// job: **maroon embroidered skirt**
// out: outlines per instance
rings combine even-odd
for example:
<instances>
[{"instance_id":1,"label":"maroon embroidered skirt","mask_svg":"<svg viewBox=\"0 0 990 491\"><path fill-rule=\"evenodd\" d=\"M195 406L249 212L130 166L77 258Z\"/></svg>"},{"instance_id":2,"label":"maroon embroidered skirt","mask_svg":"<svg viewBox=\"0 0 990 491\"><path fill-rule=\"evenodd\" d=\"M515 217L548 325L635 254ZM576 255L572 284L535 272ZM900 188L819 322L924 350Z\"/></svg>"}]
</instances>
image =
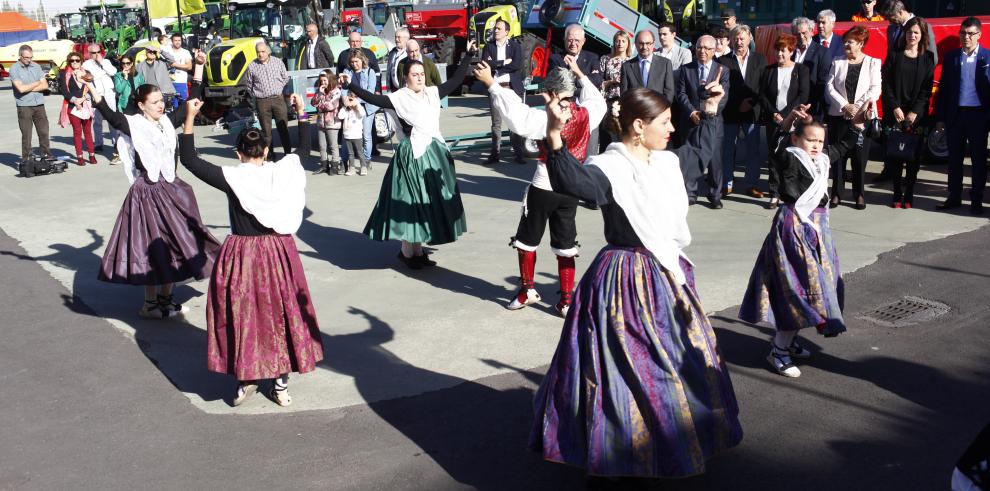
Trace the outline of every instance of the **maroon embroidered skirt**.
<instances>
[{"instance_id":1,"label":"maroon embroidered skirt","mask_svg":"<svg viewBox=\"0 0 990 491\"><path fill-rule=\"evenodd\" d=\"M274 378L289 372L305 373L314 370L323 357L321 335L307 283L292 235L230 236L225 239L210 280L207 309L208 351L208 370L233 375L240 381Z\"/></svg>"},{"instance_id":2,"label":"maroon embroidered skirt","mask_svg":"<svg viewBox=\"0 0 990 491\"><path fill-rule=\"evenodd\" d=\"M221 243L203 226L194 192L189 185L177 177L170 183L162 179L152 183L143 173L132 185L123 203L102 259L98 279L109 282L137 285L159 285L187 280L191 278L205 279L211 271Z\"/></svg>"}]
</instances>

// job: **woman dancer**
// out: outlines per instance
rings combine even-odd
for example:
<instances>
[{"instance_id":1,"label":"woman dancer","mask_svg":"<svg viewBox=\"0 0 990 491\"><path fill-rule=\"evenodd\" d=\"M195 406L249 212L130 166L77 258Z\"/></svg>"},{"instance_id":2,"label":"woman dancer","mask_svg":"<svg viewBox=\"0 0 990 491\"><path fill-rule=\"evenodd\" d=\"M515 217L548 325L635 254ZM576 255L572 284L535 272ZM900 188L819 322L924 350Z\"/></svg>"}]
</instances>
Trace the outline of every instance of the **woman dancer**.
<instances>
[{"instance_id":1,"label":"woman dancer","mask_svg":"<svg viewBox=\"0 0 990 491\"><path fill-rule=\"evenodd\" d=\"M688 201L680 171L679 158L697 159L696 150L685 146L676 153L665 151L672 131L669 101L651 90L636 87L621 95L618 125L622 139L582 165L566 150L560 132L569 117L569 104L554 96L548 103L547 143L551 150L546 163L553 189L601 207L608 245L601 250L580 281L555 354L535 399L536 417L530 445L546 459L581 467L591 476L683 477L703 473L707 459L739 443L742 436L734 390L717 348L715 336L695 289L691 264L681 250L691 241L687 223ZM723 94L717 81L707 87L716 105Z\"/></svg>"},{"instance_id":2,"label":"woman dancer","mask_svg":"<svg viewBox=\"0 0 990 491\"><path fill-rule=\"evenodd\" d=\"M855 146L860 135L853 127L847 127L837 143L824 148L825 130L806 113L810 105L802 105L792 111L782 123L771 161L780 174L779 192L782 204L775 216L769 233L757 258L739 313L739 318L750 323L766 321L777 328L767 360L778 373L787 377L799 377L801 372L793 362L793 358L808 358L812 354L796 342L796 335L801 328L814 327L827 338L846 331L841 313L844 293L837 255L828 223L828 181L831 162L841 159ZM867 111L862 111L849 123L860 125ZM788 133L796 120L798 124L793 133Z\"/></svg>"},{"instance_id":3,"label":"woman dancer","mask_svg":"<svg viewBox=\"0 0 990 491\"><path fill-rule=\"evenodd\" d=\"M374 240L400 239L402 243L398 257L409 268L416 269L436 265L421 248L422 242L433 245L454 242L466 229L464 211L456 181L453 161L439 128L440 101L460 86L471 65L468 60L477 50L473 41L468 43L467 54L451 78L438 87L426 87L424 66L419 60L408 60L406 87L386 96L372 94L351 81L347 90L373 105L395 110L408 137L400 141L384 178L378 201L363 232Z\"/></svg>"},{"instance_id":4,"label":"woman dancer","mask_svg":"<svg viewBox=\"0 0 990 491\"><path fill-rule=\"evenodd\" d=\"M96 93L95 88L86 86L94 78L81 68L82 54L77 52L73 52L68 55L66 68L59 73L59 90L64 99L60 116L60 125L64 127L66 123L71 125L77 158L77 165L84 166L88 163L96 165L97 161L95 156L92 129L92 108L90 104L91 95ZM83 145L84 141L88 155L88 159L83 158Z\"/></svg>"},{"instance_id":5,"label":"woman dancer","mask_svg":"<svg viewBox=\"0 0 990 491\"><path fill-rule=\"evenodd\" d=\"M289 154L277 162L265 161L268 152L262 131L251 128L244 129L237 137L236 153L241 165L222 167L205 162L196 153L193 133L195 117L202 105L200 99L187 102L183 133L180 137L181 163L197 177L227 195L232 232L225 240L210 280L207 311L208 345L208 370L233 375L240 383L232 405L239 406L256 392L260 380L272 379L269 397L282 407L292 404L287 388L289 372L305 373L314 370L317 363L323 359L321 336L306 280L293 236L301 224L305 200L306 177L297 154ZM302 100L294 94L291 101L299 117L300 155L308 155L310 130Z\"/></svg>"},{"instance_id":6,"label":"woman dancer","mask_svg":"<svg viewBox=\"0 0 990 491\"><path fill-rule=\"evenodd\" d=\"M184 111L179 111L166 116L163 95L158 87L146 84L138 87L135 98L140 114L127 115L111 110L95 90L91 90L97 108L108 123L125 135L118 139L118 152L131 185L118 216L103 257L98 278L103 281L145 286L145 302L138 315L148 318L163 319L189 310L173 301L173 283L193 278L203 279L210 273L220 244L203 225L194 193L189 185L175 175L176 136L174 128L184 120ZM194 84L192 97L196 98L203 88L200 84Z\"/></svg>"}]
</instances>

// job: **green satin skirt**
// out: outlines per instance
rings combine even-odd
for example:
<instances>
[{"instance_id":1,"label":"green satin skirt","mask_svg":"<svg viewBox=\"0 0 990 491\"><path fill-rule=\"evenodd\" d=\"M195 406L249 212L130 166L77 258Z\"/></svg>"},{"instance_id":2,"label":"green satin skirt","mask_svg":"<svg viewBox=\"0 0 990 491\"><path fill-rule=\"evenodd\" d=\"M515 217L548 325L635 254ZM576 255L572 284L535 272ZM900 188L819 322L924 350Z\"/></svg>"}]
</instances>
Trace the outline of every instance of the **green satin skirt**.
<instances>
[{"instance_id":1,"label":"green satin skirt","mask_svg":"<svg viewBox=\"0 0 990 491\"><path fill-rule=\"evenodd\" d=\"M404 138L398 145L383 180L378 200L364 230L364 234L377 241L402 240L416 243L441 244L453 242L467 229L463 205L458 190L452 157L443 143L435 139L420 158L414 158L410 141Z\"/></svg>"}]
</instances>

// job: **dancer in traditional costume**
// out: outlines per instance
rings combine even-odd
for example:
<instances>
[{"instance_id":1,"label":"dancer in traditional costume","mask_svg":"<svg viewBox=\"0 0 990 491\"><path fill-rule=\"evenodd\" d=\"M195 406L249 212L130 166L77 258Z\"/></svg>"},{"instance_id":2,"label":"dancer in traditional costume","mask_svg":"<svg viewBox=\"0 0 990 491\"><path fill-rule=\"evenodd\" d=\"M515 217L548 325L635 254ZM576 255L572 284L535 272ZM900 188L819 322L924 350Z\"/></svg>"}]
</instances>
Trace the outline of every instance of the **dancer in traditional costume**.
<instances>
[{"instance_id":1,"label":"dancer in traditional costume","mask_svg":"<svg viewBox=\"0 0 990 491\"><path fill-rule=\"evenodd\" d=\"M203 279L211 272L220 244L203 224L193 189L176 175L176 127L183 121L185 113L181 110L166 116L163 94L157 86L147 84L137 87L135 98L139 112L134 115L126 115L110 108L94 87L90 90L97 108L109 124L123 134L117 141L118 153L131 186L120 211L103 256L98 278L103 281L145 286L145 302L138 314L143 317L161 319L187 312L188 308L174 302L172 292L174 283L192 278ZM202 86L194 82L194 94L201 94Z\"/></svg>"},{"instance_id":2,"label":"dancer in traditional costume","mask_svg":"<svg viewBox=\"0 0 990 491\"><path fill-rule=\"evenodd\" d=\"M811 352L796 342L799 329L812 327L825 337L833 337L846 330L842 315L844 295L838 257L830 232L828 206L828 181L831 162L842 158L856 143L861 134L851 126L840 137L838 143L824 148L825 131L821 123L813 122L806 112L809 106L805 105L797 108L781 123L770 164L778 170L781 206L776 213L769 233L757 257L739 313L739 318L750 323L765 321L777 328L767 360L777 372L788 377L799 377L801 372L792 359L810 357ZM795 121L799 121L794 132L789 132ZM856 118L862 121L865 110Z\"/></svg>"},{"instance_id":3,"label":"dancer in traditional costume","mask_svg":"<svg viewBox=\"0 0 990 491\"><path fill-rule=\"evenodd\" d=\"M622 141L610 144L603 154L589 158L584 166L569 152L560 135L570 107L556 96L547 103L549 155L546 164L553 189L601 207L608 245L599 252L578 285L557 349L535 399L536 418L529 444L546 459L583 468L591 476L683 477L703 473L707 459L738 444L742 437L737 404L729 375L717 348L715 335L695 289L692 265L682 251L691 238L687 223L688 201L679 165L680 158L698 159L697 150L687 145L674 152L665 151L672 132L670 104L664 97L648 89L635 88L621 95L618 122ZM724 94L716 82L708 87L715 105Z\"/></svg>"},{"instance_id":4,"label":"dancer in traditional costume","mask_svg":"<svg viewBox=\"0 0 990 491\"><path fill-rule=\"evenodd\" d=\"M555 308L565 318L570 306L575 276L575 258L579 252L575 219L578 201L575 197L554 192L548 177L545 164L545 145L541 145L541 158L534 176L523 197L522 214L515 236L510 239L510 245L517 250L520 275L520 290L506 307L511 310L517 310L541 300L534 283L536 252L549 222L552 253L556 254L560 286L560 296ZM561 98L572 98L575 94L576 80L581 82L580 103L571 107L571 117L562 129L562 136L568 143L568 149L578 161L585 161L590 132L596 129L606 113L606 104L602 95L575 63L573 57L564 56L568 68L559 67L550 72L544 81L545 98L549 98L548 94L555 94ZM474 71L476 78L487 86L492 100L492 110L500 113L501 119L507 121L511 132L522 137L542 141L546 134L547 118L545 111L528 107L515 92L496 83L487 64L482 63Z\"/></svg>"},{"instance_id":5,"label":"dancer in traditional costume","mask_svg":"<svg viewBox=\"0 0 990 491\"><path fill-rule=\"evenodd\" d=\"M202 101L188 101L184 130L180 138L181 163L197 177L227 195L232 233L225 239L210 281L207 306L208 370L233 375L240 383L233 405L240 405L257 391L260 381L272 379L269 397L283 407L292 403L287 388L289 372L305 373L313 370L323 358L321 335L307 283L293 236L303 221L306 177L298 155L290 154L275 162L265 161L268 154L263 132L252 128L244 129L237 137L236 150L240 165L221 167L202 160L195 151L193 125ZM308 155L310 127L302 100L294 94L292 101L299 115L300 155Z\"/></svg>"},{"instance_id":6,"label":"dancer in traditional costume","mask_svg":"<svg viewBox=\"0 0 990 491\"><path fill-rule=\"evenodd\" d=\"M441 134L439 124L441 100L459 88L470 67L469 58L476 50L474 43L470 41L466 55L451 78L438 87L426 87L423 63L416 60L408 60L405 87L386 96L373 94L361 88L350 79L347 89L365 101L379 107L396 110L407 138L402 139L396 148L389 167L384 177L378 200L363 232L374 240L383 241L397 239L402 241L398 258L412 270L435 265L422 248L423 243L435 245L453 242L466 230L464 211L456 180L453 160Z\"/></svg>"}]
</instances>

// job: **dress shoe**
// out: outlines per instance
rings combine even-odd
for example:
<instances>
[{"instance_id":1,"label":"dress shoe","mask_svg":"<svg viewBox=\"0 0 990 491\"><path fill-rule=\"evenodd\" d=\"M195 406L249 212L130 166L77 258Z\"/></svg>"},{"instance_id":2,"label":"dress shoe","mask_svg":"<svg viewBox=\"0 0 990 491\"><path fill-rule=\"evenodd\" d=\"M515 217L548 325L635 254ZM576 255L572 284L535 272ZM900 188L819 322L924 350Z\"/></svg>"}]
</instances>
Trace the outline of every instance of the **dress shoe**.
<instances>
[{"instance_id":1,"label":"dress shoe","mask_svg":"<svg viewBox=\"0 0 990 491\"><path fill-rule=\"evenodd\" d=\"M697 197L691 196L688 197L688 202L689 206L693 206L697 204Z\"/></svg>"},{"instance_id":2,"label":"dress shoe","mask_svg":"<svg viewBox=\"0 0 990 491\"><path fill-rule=\"evenodd\" d=\"M892 207L896 209L901 209L902 207L902 203L898 201L894 201L892 204Z\"/></svg>"},{"instance_id":3,"label":"dress shoe","mask_svg":"<svg viewBox=\"0 0 990 491\"><path fill-rule=\"evenodd\" d=\"M747 192L748 195L754 198L762 198L764 197L764 193L760 191L756 186L750 188Z\"/></svg>"},{"instance_id":4,"label":"dress shoe","mask_svg":"<svg viewBox=\"0 0 990 491\"><path fill-rule=\"evenodd\" d=\"M710 208L713 209L721 209L723 208L723 204L721 200L716 198L710 200Z\"/></svg>"},{"instance_id":5,"label":"dress shoe","mask_svg":"<svg viewBox=\"0 0 990 491\"><path fill-rule=\"evenodd\" d=\"M77 165L79 166L83 166L87 165L87 162L82 155L78 155L77 158Z\"/></svg>"},{"instance_id":6,"label":"dress shoe","mask_svg":"<svg viewBox=\"0 0 990 491\"><path fill-rule=\"evenodd\" d=\"M832 209L837 208L841 202L841 199L836 197L832 197L829 203L829 208Z\"/></svg>"},{"instance_id":7,"label":"dress shoe","mask_svg":"<svg viewBox=\"0 0 990 491\"><path fill-rule=\"evenodd\" d=\"M780 203L779 198L775 197L772 197L768 205L768 208L772 210L778 208Z\"/></svg>"},{"instance_id":8,"label":"dress shoe","mask_svg":"<svg viewBox=\"0 0 990 491\"><path fill-rule=\"evenodd\" d=\"M903 202L903 208L906 209L911 209L913 206L911 202L910 201L907 201Z\"/></svg>"},{"instance_id":9,"label":"dress shoe","mask_svg":"<svg viewBox=\"0 0 990 491\"><path fill-rule=\"evenodd\" d=\"M859 197L858 199L857 197L856 203L854 207L857 210L864 210L866 207L865 199L863 197Z\"/></svg>"},{"instance_id":10,"label":"dress shoe","mask_svg":"<svg viewBox=\"0 0 990 491\"><path fill-rule=\"evenodd\" d=\"M95 155L91 154L88 160L89 164L93 165L97 165L97 163L98 163Z\"/></svg>"},{"instance_id":11,"label":"dress shoe","mask_svg":"<svg viewBox=\"0 0 990 491\"><path fill-rule=\"evenodd\" d=\"M970 213L973 215L983 215L984 211L982 201L975 201L971 203Z\"/></svg>"},{"instance_id":12,"label":"dress shoe","mask_svg":"<svg viewBox=\"0 0 990 491\"><path fill-rule=\"evenodd\" d=\"M961 202L957 200L947 200L935 206L937 210L950 210L955 209L961 207Z\"/></svg>"},{"instance_id":13,"label":"dress shoe","mask_svg":"<svg viewBox=\"0 0 990 491\"><path fill-rule=\"evenodd\" d=\"M493 153L487 158L483 165L489 165L487 166L495 165L499 163L499 157L497 153Z\"/></svg>"}]
</instances>

